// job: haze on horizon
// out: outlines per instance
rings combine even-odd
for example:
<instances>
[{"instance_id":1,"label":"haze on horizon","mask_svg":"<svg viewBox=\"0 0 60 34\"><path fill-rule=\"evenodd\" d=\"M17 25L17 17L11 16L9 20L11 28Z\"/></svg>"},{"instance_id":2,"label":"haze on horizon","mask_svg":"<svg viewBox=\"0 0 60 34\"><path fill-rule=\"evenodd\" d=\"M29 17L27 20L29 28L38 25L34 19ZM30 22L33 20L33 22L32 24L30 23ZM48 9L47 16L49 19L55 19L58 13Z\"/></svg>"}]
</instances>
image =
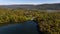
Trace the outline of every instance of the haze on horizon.
<instances>
[{"instance_id":1,"label":"haze on horizon","mask_svg":"<svg viewBox=\"0 0 60 34\"><path fill-rule=\"evenodd\" d=\"M17 4L45 4L56 3L60 3L60 0L0 0L0 5L6 5Z\"/></svg>"}]
</instances>

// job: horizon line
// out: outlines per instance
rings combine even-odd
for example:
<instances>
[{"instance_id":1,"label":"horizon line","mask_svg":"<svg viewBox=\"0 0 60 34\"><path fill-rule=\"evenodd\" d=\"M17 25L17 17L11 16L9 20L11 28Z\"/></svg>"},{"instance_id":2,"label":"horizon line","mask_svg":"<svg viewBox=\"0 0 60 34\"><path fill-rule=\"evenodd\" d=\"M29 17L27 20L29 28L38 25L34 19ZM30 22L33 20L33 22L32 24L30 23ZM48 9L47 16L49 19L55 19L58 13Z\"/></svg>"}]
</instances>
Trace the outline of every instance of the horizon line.
<instances>
[{"instance_id":1,"label":"horizon line","mask_svg":"<svg viewBox=\"0 0 60 34\"><path fill-rule=\"evenodd\" d=\"M11 4L0 4L1 5L36 5L47 4L60 4L58 3L13 3Z\"/></svg>"}]
</instances>

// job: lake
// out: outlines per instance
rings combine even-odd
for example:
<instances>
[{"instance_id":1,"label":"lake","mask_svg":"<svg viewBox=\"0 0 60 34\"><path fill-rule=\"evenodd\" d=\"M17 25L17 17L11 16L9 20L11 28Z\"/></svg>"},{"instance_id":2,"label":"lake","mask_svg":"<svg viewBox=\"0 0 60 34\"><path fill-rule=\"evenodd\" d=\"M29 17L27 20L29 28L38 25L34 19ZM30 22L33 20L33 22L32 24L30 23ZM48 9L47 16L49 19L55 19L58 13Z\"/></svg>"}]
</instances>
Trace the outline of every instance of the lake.
<instances>
[{"instance_id":1,"label":"lake","mask_svg":"<svg viewBox=\"0 0 60 34\"><path fill-rule=\"evenodd\" d=\"M1 27L0 28L0 34L39 34L38 29L37 31L38 27L37 29L37 24L33 21L28 21L22 24L11 24Z\"/></svg>"}]
</instances>

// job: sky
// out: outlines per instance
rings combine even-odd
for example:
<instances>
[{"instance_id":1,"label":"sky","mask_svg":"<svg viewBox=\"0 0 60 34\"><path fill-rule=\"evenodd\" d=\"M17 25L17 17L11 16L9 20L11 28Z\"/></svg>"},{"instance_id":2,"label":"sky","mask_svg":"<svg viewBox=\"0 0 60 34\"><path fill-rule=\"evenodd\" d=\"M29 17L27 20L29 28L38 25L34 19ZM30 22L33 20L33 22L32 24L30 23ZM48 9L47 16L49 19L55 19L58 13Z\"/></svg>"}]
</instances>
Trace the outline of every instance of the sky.
<instances>
[{"instance_id":1,"label":"sky","mask_svg":"<svg viewBox=\"0 0 60 34\"><path fill-rule=\"evenodd\" d=\"M0 0L0 5L6 5L17 4L45 4L48 3L46 4L51 3L60 3L60 0Z\"/></svg>"}]
</instances>

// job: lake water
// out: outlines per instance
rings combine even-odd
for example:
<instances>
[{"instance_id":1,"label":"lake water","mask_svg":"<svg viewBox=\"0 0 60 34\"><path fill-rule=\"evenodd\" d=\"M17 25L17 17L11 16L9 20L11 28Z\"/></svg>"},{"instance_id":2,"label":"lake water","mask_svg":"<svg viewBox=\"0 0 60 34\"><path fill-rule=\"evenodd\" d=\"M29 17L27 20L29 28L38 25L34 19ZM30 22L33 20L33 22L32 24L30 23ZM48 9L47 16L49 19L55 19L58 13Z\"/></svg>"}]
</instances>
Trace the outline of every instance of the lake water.
<instances>
[{"instance_id":1,"label":"lake water","mask_svg":"<svg viewBox=\"0 0 60 34\"><path fill-rule=\"evenodd\" d=\"M39 33L37 29L37 24L33 21L27 21L26 23L22 24L11 24L1 27L0 28L0 34L39 34Z\"/></svg>"}]
</instances>

